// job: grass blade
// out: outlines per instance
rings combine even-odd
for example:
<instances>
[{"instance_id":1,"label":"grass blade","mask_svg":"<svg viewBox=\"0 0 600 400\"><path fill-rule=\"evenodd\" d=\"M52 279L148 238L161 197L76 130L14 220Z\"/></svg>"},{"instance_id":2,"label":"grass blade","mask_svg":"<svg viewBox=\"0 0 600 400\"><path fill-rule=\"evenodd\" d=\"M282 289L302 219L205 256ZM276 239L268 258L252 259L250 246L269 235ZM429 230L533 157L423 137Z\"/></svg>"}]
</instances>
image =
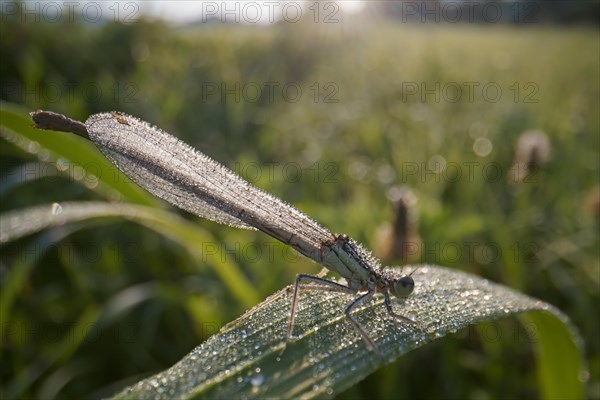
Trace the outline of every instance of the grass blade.
<instances>
[{"instance_id":1,"label":"grass blade","mask_svg":"<svg viewBox=\"0 0 600 400\"><path fill-rule=\"evenodd\" d=\"M544 376L561 373L561 380L569 382L560 393L568 397L582 397L582 383L578 380L581 367L577 350L578 336L562 313L552 306L508 288L469 274L436 266L423 265L413 275L417 284L414 295L395 306L398 312L415 316L425 327L424 331L392 321L387 314L382 299L378 297L356 313L383 353L383 360L368 350L360 338L344 317L343 311L354 296L316 292L304 293L301 298L297 323L294 330L296 338L278 361L278 354L282 348L290 304L285 290L277 293L258 306L224 328L168 370L140 382L116 395L113 399L234 398L287 398L296 397L309 398L335 395L359 381L386 363L392 362L402 355L427 343L475 323L505 318L516 313L536 311L527 315L545 315L536 319L538 336L544 351L554 352L568 341L569 359L577 362L566 365L554 364L549 366L552 371ZM558 394L549 389L548 396ZM548 360L547 354L541 361Z\"/></svg>"},{"instance_id":2,"label":"grass blade","mask_svg":"<svg viewBox=\"0 0 600 400\"><path fill-rule=\"evenodd\" d=\"M0 215L0 244L11 242L30 234L53 227L94 218L106 218L115 217L128 218L160 233L183 245L198 261L198 265L206 264L202 252L202 243L214 243L215 239L210 234L175 214L161 209L131 204L99 202L65 202L10 211ZM258 294L236 264L229 260L223 260L217 265L211 265L222 279L224 283L240 302L248 307L258 302Z\"/></svg>"},{"instance_id":3,"label":"grass blade","mask_svg":"<svg viewBox=\"0 0 600 400\"><path fill-rule=\"evenodd\" d=\"M66 171L78 181L84 181L88 187L94 188L98 192L111 199L117 198L124 199L128 202L146 205L156 205L160 203L154 197L133 183L116 169L97 149L92 142L81 139L70 133L56 132L49 133L32 127L31 118L28 113L16 106L5 102L0 102L0 137L29 153L33 154L42 161L56 163L58 171ZM25 179L21 175L18 179ZM86 178L90 182L85 182Z\"/></svg>"}]
</instances>

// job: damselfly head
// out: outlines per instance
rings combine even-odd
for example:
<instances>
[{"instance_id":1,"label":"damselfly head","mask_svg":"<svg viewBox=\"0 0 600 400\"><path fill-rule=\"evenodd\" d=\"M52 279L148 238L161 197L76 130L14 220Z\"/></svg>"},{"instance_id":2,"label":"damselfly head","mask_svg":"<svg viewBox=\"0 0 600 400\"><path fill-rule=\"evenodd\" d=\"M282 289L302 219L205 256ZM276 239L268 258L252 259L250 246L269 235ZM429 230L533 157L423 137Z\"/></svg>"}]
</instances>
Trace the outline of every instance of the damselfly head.
<instances>
[{"instance_id":1,"label":"damselfly head","mask_svg":"<svg viewBox=\"0 0 600 400\"><path fill-rule=\"evenodd\" d=\"M414 286L414 282L413 278L409 275L401 275L401 276L392 280L389 290L391 294L398 298L405 298L409 296L413 292Z\"/></svg>"}]
</instances>

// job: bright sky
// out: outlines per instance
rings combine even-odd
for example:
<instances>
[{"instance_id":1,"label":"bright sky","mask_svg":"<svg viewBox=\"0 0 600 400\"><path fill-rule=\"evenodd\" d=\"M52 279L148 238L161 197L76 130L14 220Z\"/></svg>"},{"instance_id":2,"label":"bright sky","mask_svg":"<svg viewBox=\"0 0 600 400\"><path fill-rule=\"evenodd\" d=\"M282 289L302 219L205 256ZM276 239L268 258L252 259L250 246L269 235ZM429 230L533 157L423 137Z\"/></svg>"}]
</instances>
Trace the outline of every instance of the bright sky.
<instances>
[{"instance_id":1,"label":"bright sky","mask_svg":"<svg viewBox=\"0 0 600 400\"><path fill-rule=\"evenodd\" d=\"M71 21L79 19L92 23L110 20L133 23L144 17L165 19L179 25L195 21L205 22L211 20L219 20L223 22L254 24L266 24L284 20L290 22L297 22L303 17L318 22L340 22L345 14L356 13L362 10L366 3L361 0L322 1L314 0L219 0L215 1L199 0L184 0L114 1L110 0L100 1L50 1L26 0L19 6L14 1L0 0L0 13L20 17L22 21L50 22Z\"/></svg>"},{"instance_id":2,"label":"bright sky","mask_svg":"<svg viewBox=\"0 0 600 400\"><path fill-rule=\"evenodd\" d=\"M329 17L334 18L340 12L354 13L359 11L365 6L361 0L328 1L292 0L276 0L196 1L181 1L155 1L137 2L140 6L141 11L150 15L179 23L208 19L210 17L217 18L231 22L236 22L236 17L240 22L251 23L267 23L282 19L293 20L297 17L299 9L304 15L308 14L313 18L325 19Z\"/></svg>"},{"instance_id":3,"label":"bright sky","mask_svg":"<svg viewBox=\"0 0 600 400\"><path fill-rule=\"evenodd\" d=\"M283 19L289 22L297 22L303 17L319 22L339 22L344 14L360 12L366 4L361 0L323 1L313 0L219 0L215 1L193 0L105 1L49 1L27 0L19 7L14 1L0 0L0 11L7 15L20 16L23 21L43 21L47 22L72 21L76 16L88 22L95 23L112 19L124 22L134 23L143 16L164 19L176 23L188 23L194 21L205 22L211 20L252 24L264 24L276 22Z\"/></svg>"}]
</instances>

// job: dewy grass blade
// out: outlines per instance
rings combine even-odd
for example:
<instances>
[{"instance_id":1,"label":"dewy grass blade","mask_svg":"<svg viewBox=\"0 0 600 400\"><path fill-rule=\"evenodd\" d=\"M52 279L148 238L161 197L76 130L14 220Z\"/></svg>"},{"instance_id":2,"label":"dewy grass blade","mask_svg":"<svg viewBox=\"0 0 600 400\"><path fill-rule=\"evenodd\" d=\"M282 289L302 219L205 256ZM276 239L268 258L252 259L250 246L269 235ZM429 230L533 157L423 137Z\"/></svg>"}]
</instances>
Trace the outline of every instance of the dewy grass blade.
<instances>
[{"instance_id":1,"label":"dewy grass blade","mask_svg":"<svg viewBox=\"0 0 600 400\"><path fill-rule=\"evenodd\" d=\"M169 369L141 381L117 394L113 399L149 399L312 398L333 397L381 367L381 359L362 345L360 337L339 313L352 296L320 292L303 293L300 300L307 308L298 314L298 338L283 357L278 357L289 311L289 300L284 289L223 328ZM357 313L380 348L385 362L391 362L406 353L475 323L498 320L523 312L528 316L548 316L549 324L540 323L536 325L536 338L531 338L532 342L546 342L541 338L561 338L544 350L562 355L564 367L549 365L558 381L557 390L549 394L549 398L581 398L583 385L579 379L581 359L576 347L581 340L564 315L554 307L506 287L463 272L430 265L421 265L414 274L416 285L414 296L396 304L401 312L414 312L426 329L423 333L395 323L387 315L381 298L377 297ZM566 352L556 348L571 350Z\"/></svg>"}]
</instances>

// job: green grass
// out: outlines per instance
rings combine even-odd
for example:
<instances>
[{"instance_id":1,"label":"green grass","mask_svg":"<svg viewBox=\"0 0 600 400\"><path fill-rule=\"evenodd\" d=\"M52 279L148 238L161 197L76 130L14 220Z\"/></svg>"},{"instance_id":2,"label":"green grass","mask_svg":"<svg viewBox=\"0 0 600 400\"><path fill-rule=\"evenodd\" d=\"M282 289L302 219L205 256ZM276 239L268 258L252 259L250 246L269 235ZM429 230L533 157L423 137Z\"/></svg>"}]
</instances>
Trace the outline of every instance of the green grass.
<instances>
[{"instance_id":1,"label":"green grass","mask_svg":"<svg viewBox=\"0 0 600 400\"><path fill-rule=\"evenodd\" d=\"M10 60L2 69L3 84L13 79L40 90L58 82L97 83L105 93L98 102L78 95L52 102L47 97L4 98L30 109L49 108L83 120L94 111L118 109L154 123L235 169L276 162L272 177L265 168L256 185L293 204L334 231L344 232L374 249L378 246L377 230L394 215L386 197L391 185L410 185L419 199L419 232L424 247L415 260L461 269L509 286L553 304L570 316L584 338L589 377L587 397L598 397L600 389L599 324L595 314L599 300L598 215L588 203L598 183L599 79L598 30L529 29L450 27L429 30L378 23L355 30L338 27L282 26L266 29L235 28L173 32L164 27L142 24L127 27L111 26L89 31L74 25L79 34L49 35L45 26L16 26L3 23L2 53ZM214 238L196 244L202 254L194 256L181 242L126 220L115 219L50 230L3 246L3 295L16 270L24 275L10 289L14 294L2 346L2 385L5 396L109 397L127 385L169 367L249 307L214 270L223 259L238 266L261 299L292 282L296 272L318 272L318 266L283 252L285 247L258 233L241 231L190 218ZM533 361L542 343L532 343L526 333L536 329L536 319L524 328L514 320L471 328L407 354L348 390L340 397L543 397ZM123 200L140 203L146 198L109 173L102 185L84 185L61 178L28 181L2 193L2 212L70 200ZM552 143L553 157L528 183L508 184L517 136L531 128L544 130ZM203 83L246 84L253 82L299 83L304 94L295 104L278 95L273 100L221 102L219 97L202 98ZM471 82L500 85L504 94L494 103L478 91L473 99L454 102L404 93L413 83L433 88L438 81L441 88ZM125 294L138 293L141 300L101 326L96 335L85 335L85 327L108 304L119 304ZM0 148L7 177L13 166L48 158L43 152L27 153L3 139ZM47 144L41 132L39 142L78 157L98 157L71 138ZM463 176L457 179L426 171L428 161L441 158L450 166L459 166ZM493 147L490 154L481 158L472 151L476 138L485 137ZM2 129L23 134L23 122L13 127L2 104ZM314 82L322 97L334 85L336 102L314 101ZM127 50L141 47L149 48L148 57L136 64ZM290 163L303 169L297 183L281 172ZM496 180L482 175L490 165L502 173ZM129 87L137 90L112 97L111 89ZM68 48L82 49L65 64ZM27 50L13 37L22 37L31 44ZM262 257L252 256L260 248Z\"/></svg>"}]
</instances>

